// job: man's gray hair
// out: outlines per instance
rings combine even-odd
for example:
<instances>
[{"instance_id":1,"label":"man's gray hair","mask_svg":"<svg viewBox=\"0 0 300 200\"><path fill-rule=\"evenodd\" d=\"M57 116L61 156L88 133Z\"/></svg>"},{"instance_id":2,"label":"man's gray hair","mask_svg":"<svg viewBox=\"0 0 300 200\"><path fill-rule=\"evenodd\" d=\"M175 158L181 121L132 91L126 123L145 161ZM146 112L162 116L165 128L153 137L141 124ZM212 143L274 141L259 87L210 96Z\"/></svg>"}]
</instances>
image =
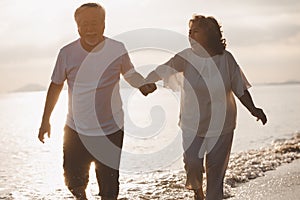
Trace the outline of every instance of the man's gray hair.
<instances>
[{"instance_id":1,"label":"man's gray hair","mask_svg":"<svg viewBox=\"0 0 300 200\"><path fill-rule=\"evenodd\" d=\"M77 8L74 15L76 23L78 24L80 16L81 13L88 8L94 8L98 9L101 15L101 18L105 19L105 10L100 4L96 3L86 3Z\"/></svg>"}]
</instances>

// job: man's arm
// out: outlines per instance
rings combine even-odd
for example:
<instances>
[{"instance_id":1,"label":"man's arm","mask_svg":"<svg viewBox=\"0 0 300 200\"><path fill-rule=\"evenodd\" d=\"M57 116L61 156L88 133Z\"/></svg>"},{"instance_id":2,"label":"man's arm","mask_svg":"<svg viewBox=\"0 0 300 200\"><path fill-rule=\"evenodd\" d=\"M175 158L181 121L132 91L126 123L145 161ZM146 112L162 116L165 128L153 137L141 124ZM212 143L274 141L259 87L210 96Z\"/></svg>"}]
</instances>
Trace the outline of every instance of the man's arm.
<instances>
[{"instance_id":1,"label":"man's arm","mask_svg":"<svg viewBox=\"0 0 300 200\"><path fill-rule=\"evenodd\" d=\"M146 78L146 82L153 83L154 83L162 79L155 71L151 71L153 72L150 72Z\"/></svg>"},{"instance_id":2,"label":"man's arm","mask_svg":"<svg viewBox=\"0 0 300 200\"><path fill-rule=\"evenodd\" d=\"M147 83L142 75L141 75L133 69L128 73L124 75L125 80L132 86L139 89L142 94L146 96L150 93L151 93L157 89L155 83Z\"/></svg>"},{"instance_id":3,"label":"man's arm","mask_svg":"<svg viewBox=\"0 0 300 200\"><path fill-rule=\"evenodd\" d=\"M121 72L125 80L133 87L138 88L143 95L147 96L147 95L155 90L156 90L156 85L153 83L146 83L144 77L139 73L135 70L133 64L132 64L128 54L127 52L126 54L122 55L122 65Z\"/></svg>"},{"instance_id":4,"label":"man's arm","mask_svg":"<svg viewBox=\"0 0 300 200\"><path fill-rule=\"evenodd\" d=\"M143 76L140 73L136 72L134 68L133 68L129 70L124 74L123 75L124 78L132 87L137 88L138 88L144 85L145 84L145 80Z\"/></svg>"},{"instance_id":5,"label":"man's arm","mask_svg":"<svg viewBox=\"0 0 300 200\"><path fill-rule=\"evenodd\" d=\"M50 118L51 114L57 102L59 96L63 87L63 84L56 84L52 82L51 83L48 89L44 111L41 124L39 131L38 137L41 142L44 143L44 136L47 132L49 138L51 133Z\"/></svg>"},{"instance_id":6,"label":"man's arm","mask_svg":"<svg viewBox=\"0 0 300 200\"><path fill-rule=\"evenodd\" d=\"M261 120L264 125L267 121L267 118L265 114L261 108L256 108L254 104L251 96L247 89L246 91L245 89L244 93L245 94L238 98L241 102L249 111L253 116L257 117L257 121L260 120Z\"/></svg>"}]
</instances>

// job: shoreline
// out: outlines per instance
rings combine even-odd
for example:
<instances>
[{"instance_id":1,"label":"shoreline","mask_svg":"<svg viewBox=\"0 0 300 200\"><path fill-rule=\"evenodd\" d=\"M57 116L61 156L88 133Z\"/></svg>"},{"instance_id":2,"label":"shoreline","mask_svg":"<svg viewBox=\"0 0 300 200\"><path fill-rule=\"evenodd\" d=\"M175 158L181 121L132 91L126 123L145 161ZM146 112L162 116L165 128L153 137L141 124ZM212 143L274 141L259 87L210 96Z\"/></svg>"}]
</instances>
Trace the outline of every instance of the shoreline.
<instances>
[{"instance_id":1,"label":"shoreline","mask_svg":"<svg viewBox=\"0 0 300 200\"><path fill-rule=\"evenodd\" d=\"M300 163L300 133L296 133L294 137L289 139L282 139L276 140L268 146L263 148L236 153L232 153L224 182L224 198L230 200L247 199L269 199L269 196L273 195L271 199L282 199L281 195L289 194L290 200L294 196L300 194L300 168L298 167ZM121 178L121 184L119 200L144 199L157 199L180 200L193 199L193 192L184 188L185 180L185 170L171 171L161 171L140 175L133 175ZM277 196L276 192L278 187L282 187L281 193ZM204 191L206 186L206 179L204 175ZM290 179L294 180L290 184L286 184ZM291 170L295 173L290 173ZM268 187L268 192L265 192Z\"/></svg>"},{"instance_id":2,"label":"shoreline","mask_svg":"<svg viewBox=\"0 0 300 200\"><path fill-rule=\"evenodd\" d=\"M281 169L285 175L285 176L289 176L288 171L283 170L286 168L294 169L295 175L299 177L300 173L300 167L296 168L297 164L294 163L300 163L300 133L296 133L293 138L287 139L278 139L272 142L269 146L255 150L251 150L232 155L230 161L226 174L224 182L226 187L230 186L231 190L230 189L226 196L227 198L234 197L233 199L246 199L247 197L250 199L258 199L250 195L254 194L256 190L258 190L257 194L268 195L263 193L269 186L264 183L264 187L255 189L255 187L251 190L247 191L248 185L251 189L251 184L255 184L259 180L269 179L271 173L274 177L278 176ZM241 193L245 193L246 190L248 195L242 198L240 197ZM278 177L271 181L279 182ZM265 199L269 197L264 195L264 198L257 198L260 199Z\"/></svg>"},{"instance_id":3,"label":"shoreline","mask_svg":"<svg viewBox=\"0 0 300 200\"><path fill-rule=\"evenodd\" d=\"M230 200L241 200L239 199L248 200L258 199L271 200L294 200L300 197L300 158L290 163L282 165L275 170L266 172L264 176L250 181L246 183L240 185L234 189L234 193L235 193L234 197L227 199Z\"/></svg>"},{"instance_id":4,"label":"shoreline","mask_svg":"<svg viewBox=\"0 0 300 200\"><path fill-rule=\"evenodd\" d=\"M300 194L300 133L297 133L292 139L278 139L267 147L231 154L230 163L226 172L224 188L225 198L229 200L234 200L247 199L251 200L262 199L278 200L282 199L289 200L297 199ZM193 200L193 192L184 188L186 174L182 168L178 170L162 170L148 173L124 174L120 175L120 192L118 200ZM43 181L41 177L41 181L34 186L38 188L46 188L44 189L31 190L34 185L21 186L16 180L17 176L13 179L6 178L8 186L2 185L0 188L0 199L50 199L72 199L72 196L64 184L63 180L59 180L53 185L47 185L47 181L53 180L53 177L48 177ZM100 200L101 198L97 195L98 189L93 170L91 170L91 182L87 189L87 194L90 200ZM204 181L204 189L205 187L205 179Z\"/></svg>"}]
</instances>

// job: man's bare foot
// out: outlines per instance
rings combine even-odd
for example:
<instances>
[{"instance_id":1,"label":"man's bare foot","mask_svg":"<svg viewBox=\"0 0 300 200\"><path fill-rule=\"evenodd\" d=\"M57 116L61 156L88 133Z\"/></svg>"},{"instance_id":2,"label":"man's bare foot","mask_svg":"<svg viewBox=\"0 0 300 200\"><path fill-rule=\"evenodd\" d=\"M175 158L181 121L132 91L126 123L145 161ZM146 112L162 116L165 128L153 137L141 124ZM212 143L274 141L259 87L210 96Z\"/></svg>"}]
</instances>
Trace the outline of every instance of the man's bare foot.
<instances>
[{"instance_id":1,"label":"man's bare foot","mask_svg":"<svg viewBox=\"0 0 300 200\"><path fill-rule=\"evenodd\" d=\"M204 195L203 190L204 189L200 188L196 190L194 190L194 199L197 200L204 200Z\"/></svg>"},{"instance_id":2,"label":"man's bare foot","mask_svg":"<svg viewBox=\"0 0 300 200\"><path fill-rule=\"evenodd\" d=\"M75 196L76 200L87 200L86 194L85 191L85 187L78 187L74 188L70 190L73 195Z\"/></svg>"}]
</instances>

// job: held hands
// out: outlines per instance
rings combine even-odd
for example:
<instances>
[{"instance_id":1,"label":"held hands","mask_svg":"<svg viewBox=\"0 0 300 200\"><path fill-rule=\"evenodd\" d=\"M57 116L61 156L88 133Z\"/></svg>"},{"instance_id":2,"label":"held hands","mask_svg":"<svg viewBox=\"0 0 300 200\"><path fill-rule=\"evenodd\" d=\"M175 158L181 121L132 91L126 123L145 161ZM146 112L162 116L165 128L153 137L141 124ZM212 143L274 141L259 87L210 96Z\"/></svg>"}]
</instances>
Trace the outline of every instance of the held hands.
<instances>
[{"instance_id":1,"label":"held hands","mask_svg":"<svg viewBox=\"0 0 300 200\"><path fill-rule=\"evenodd\" d=\"M265 114L262 109L258 108L255 108L255 110L254 108L252 112L251 110L251 114L256 117L257 117L257 121L261 120L262 124L265 125L267 121L267 118Z\"/></svg>"},{"instance_id":2,"label":"held hands","mask_svg":"<svg viewBox=\"0 0 300 200\"><path fill-rule=\"evenodd\" d=\"M140 92L145 96L146 96L150 93L154 92L157 88L155 83L149 83L144 85L140 87L139 88Z\"/></svg>"}]
</instances>

